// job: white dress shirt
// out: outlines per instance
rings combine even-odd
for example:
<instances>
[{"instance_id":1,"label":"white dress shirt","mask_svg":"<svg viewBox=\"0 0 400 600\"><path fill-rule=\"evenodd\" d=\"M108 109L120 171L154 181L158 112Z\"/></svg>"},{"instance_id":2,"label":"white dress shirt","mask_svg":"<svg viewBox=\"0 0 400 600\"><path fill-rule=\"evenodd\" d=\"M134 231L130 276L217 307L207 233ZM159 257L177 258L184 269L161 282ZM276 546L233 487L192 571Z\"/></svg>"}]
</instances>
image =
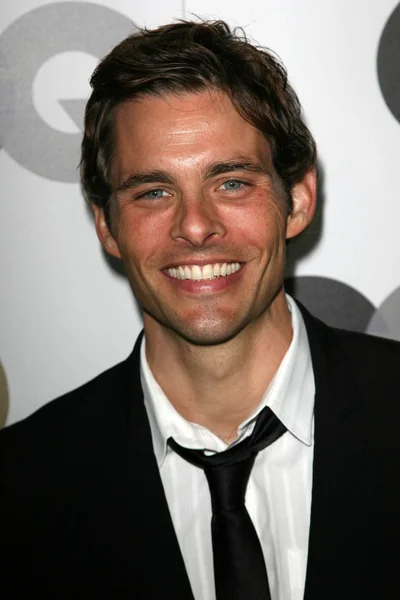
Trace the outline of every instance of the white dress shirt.
<instances>
[{"instance_id":1,"label":"white dress shirt","mask_svg":"<svg viewBox=\"0 0 400 600\"><path fill-rule=\"evenodd\" d=\"M245 503L260 540L266 564L272 600L303 600L307 560L311 502L313 449L313 420L315 387L308 340L301 313L292 299L286 296L292 317L293 339L280 366L255 412L240 425L236 442L251 434L257 415L267 404L289 430L278 440L258 454L248 484ZM171 515L195 599L200 600L215 600L211 531L211 503L208 485L204 472L177 455L166 443L171 436L182 446L216 452L224 451L228 445L203 426L186 421L173 407L152 374L145 356L145 340L141 348L141 375L145 404L150 423L154 450Z\"/></svg>"}]
</instances>

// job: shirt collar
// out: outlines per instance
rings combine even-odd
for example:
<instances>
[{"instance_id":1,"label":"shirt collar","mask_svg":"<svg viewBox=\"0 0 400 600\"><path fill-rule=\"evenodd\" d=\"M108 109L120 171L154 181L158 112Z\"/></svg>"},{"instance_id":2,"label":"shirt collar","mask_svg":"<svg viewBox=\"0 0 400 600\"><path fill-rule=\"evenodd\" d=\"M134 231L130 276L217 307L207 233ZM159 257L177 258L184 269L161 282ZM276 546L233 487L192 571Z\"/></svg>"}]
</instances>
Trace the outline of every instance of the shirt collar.
<instances>
[{"instance_id":1,"label":"shirt collar","mask_svg":"<svg viewBox=\"0 0 400 600\"><path fill-rule=\"evenodd\" d=\"M315 387L310 352L306 330L300 311L293 299L286 294L287 301L292 317L293 338L290 345L274 377L263 396L258 407L240 426L238 430L239 437L236 443L251 433L257 416L265 406L269 406L286 427L290 433L306 445L312 445L312 435ZM173 437L177 443L189 448L200 448L217 452L225 450L227 445L205 427L188 421L181 416L172 405L155 379L146 360L144 336L141 347L140 362L141 380L146 408L150 424L154 451L159 468L161 468L168 450L167 441L169 437Z\"/></svg>"}]
</instances>

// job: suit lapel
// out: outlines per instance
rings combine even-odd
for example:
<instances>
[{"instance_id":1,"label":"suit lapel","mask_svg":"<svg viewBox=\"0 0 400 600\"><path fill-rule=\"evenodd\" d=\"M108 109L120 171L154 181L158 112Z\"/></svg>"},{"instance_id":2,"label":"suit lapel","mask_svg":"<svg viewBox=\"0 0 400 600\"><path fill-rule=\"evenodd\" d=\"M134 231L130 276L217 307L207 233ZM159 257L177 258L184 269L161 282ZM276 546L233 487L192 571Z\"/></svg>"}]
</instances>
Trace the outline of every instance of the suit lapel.
<instances>
[{"instance_id":1,"label":"suit lapel","mask_svg":"<svg viewBox=\"0 0 400 600\"><path fill-rule=\"evenodd\" d=\"M126 395L125 393L129 456L127 477L130 489L128 493L132 500L129 523L136 546L140 548L140 562L145 571L149 564L151 568L150 578L146 576L146 598L161 597L170 590L174 590L173 595L176 600L193 600L192 593L180 549L172 522L153 450L150 426L144 404L140 378L140 345L143 334L141 334L136 343L133 352L124 365L124 377L126 384Z\"/></svg>"},{"instance_id":2,"label":"suit lapel","mask_svg":"<svg viewBox=\"0 0 400 600\"><path fill-rule=\"evenodd\" d=\"M316 387L315 404L315 436L311 514L306 584L304 600L338 600L348 600L363 597L362 588L367 561L368 540L363 547L362 539L365 535L365 525L368 521L367 503L363 502L363 495L368 488L368 474L365 468L365 449L368 443L368 436L360 427L358 416L363 403L347 358L337 334L301 308L305 322L310 345Z\"/></svg>"}]
</instances>

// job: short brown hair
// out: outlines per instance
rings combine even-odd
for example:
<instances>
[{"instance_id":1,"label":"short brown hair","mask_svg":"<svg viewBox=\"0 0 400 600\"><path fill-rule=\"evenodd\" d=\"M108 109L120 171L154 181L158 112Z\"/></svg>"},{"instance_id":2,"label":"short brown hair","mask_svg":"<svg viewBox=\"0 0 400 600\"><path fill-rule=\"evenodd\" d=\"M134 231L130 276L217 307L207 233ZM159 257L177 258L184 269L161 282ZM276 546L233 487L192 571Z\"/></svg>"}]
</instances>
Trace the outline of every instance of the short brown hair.
<instances>
[{"instance_id":1,"label":"short brown hair","mask_svg":"<svg viewBox=\"0 0 400 600\"><path fill-rule=\"evenodd\" d=\"M206 22L181 21L151 30L143 30L128 37L115 47L98 65L91 78L92 93L86 107L81 162L81 179L84 194L87 200L103 208L108 216L108 204L111 194L110 174L113 152L113 124L115 108L123 102L139 96L199 91L210 88L226 92L240 115L264 134L271 146L274 167L290 200L290 190L316 162L316 147L312 136L302 119L301 106L294 91L288 82L285 68L271 52L250 44L241 29L232 31L224 21Z\"/></svg>"}]
</instances>

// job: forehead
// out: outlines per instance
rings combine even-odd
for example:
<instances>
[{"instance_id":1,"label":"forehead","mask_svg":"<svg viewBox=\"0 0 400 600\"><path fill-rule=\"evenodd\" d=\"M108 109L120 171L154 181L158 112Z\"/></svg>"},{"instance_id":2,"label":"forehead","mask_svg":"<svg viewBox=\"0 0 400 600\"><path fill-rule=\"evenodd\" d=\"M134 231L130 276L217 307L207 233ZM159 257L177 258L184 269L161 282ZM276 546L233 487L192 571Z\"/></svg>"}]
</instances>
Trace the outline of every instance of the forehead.
<instances>
[{"instance_id":1,"label":"forehead","mask_svg":"<svg viewBox=\"0 0 400 600\"><path fill-rule=\"evenodd\" d=\"M263 134L240 115L227 95L220 91L206 90L198 93L168 94L162 97L156 96L147 96L121 104L116 110L115 119L115 146L114 163L117 171L121 174L135 167L142 169L147 167L156 168L172 168L185 165L193 167L196 165L204 167L207 161L224 160L245 154L259 160L268 161L270 157L269 146Z\"/></svg>"}]
</instances>

